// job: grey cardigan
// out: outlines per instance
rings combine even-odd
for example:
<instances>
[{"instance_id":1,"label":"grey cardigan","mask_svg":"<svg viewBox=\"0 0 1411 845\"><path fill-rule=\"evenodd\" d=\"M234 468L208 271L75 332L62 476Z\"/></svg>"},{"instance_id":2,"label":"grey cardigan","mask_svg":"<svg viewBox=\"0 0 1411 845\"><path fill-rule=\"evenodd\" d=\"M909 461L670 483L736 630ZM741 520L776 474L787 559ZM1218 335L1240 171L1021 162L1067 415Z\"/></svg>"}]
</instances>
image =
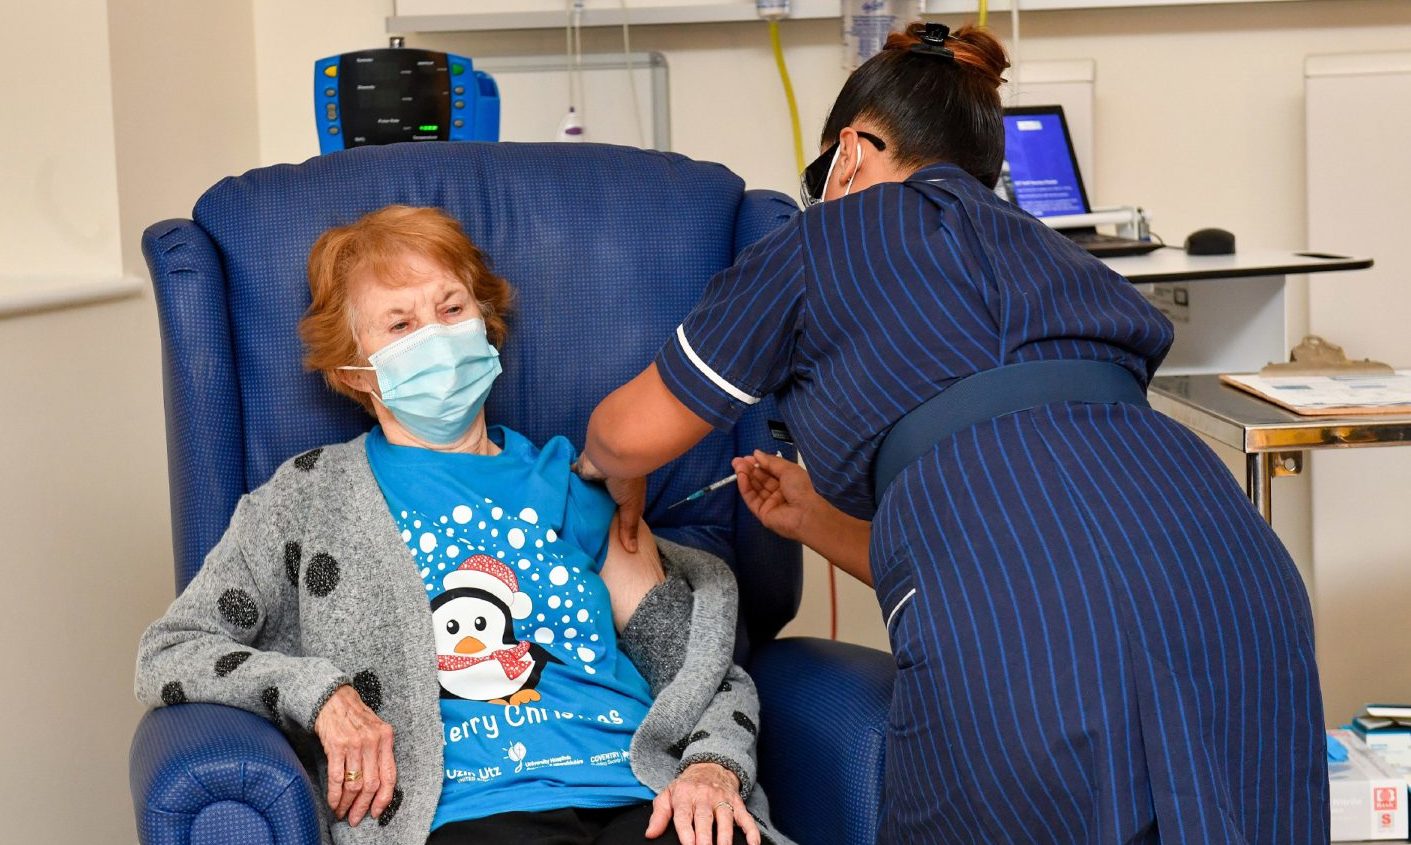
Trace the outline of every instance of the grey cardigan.
<instances>
[{"instance_id":1,"label":"grey cardigan","mask_svg":"<svg viewBox=\"0 0 1411 845\"><path fill-rule=\"evenodd\" d=\"M325 842L424 845L439 798L443 776L443 740L432 620L424 588L367 463L364 436L290 459L263 486L240 499L228 529L191 583L142 637L137 658L136 695L151 707L200 700L239 707L270 718L287 733L316 786ZM647 787L659 792L692 762L718 762L739 776L742 796L770 842L788 842L767 824L767 801L754 782L759 701L752 680L732 662L738 591L730 570L717 557L660 540L669 578L643 599L618 642L649 682L654 702L631 742L632 771ZM324 799L326 761L312 727L323 704L340 684L352 684L366 704L394 728L398 785L391 805L379 816L354 827L332 820Z\"/></svg>"}]
</instances>

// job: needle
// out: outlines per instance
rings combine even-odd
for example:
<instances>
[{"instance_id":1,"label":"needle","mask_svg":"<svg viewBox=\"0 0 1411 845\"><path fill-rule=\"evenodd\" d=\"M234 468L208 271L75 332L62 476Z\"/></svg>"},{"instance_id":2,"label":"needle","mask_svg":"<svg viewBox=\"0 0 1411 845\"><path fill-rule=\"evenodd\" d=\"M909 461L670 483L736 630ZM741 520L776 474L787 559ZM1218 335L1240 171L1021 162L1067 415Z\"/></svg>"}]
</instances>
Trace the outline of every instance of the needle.
<instances>
[{"instance_id":1,"label":"needle","mask_svg":"<svg viewBox=\"0 0 1411 845\"><path fill-rule=\"evenodd\" d=\"M738 474L735 473L710 484L692 493L686 497L669 506L667 510L673 509L678 506L698 499L710 493L729 485L737 480Z\"/></svg>"},{"instance_id":2,"label":"needle","mask_svg":"<svg viewBox=\"0 0 1411 845\"><path fill-rule=\"evenodd\" d=\"M698 499L708 494L733 483L737 480L738 474L737 472L710 484L694 492L682 499L669 506L668 505L667 511L678 506ZM775 455L782 458L782 452L776 451Z\"/></svg>"}]
</instances>

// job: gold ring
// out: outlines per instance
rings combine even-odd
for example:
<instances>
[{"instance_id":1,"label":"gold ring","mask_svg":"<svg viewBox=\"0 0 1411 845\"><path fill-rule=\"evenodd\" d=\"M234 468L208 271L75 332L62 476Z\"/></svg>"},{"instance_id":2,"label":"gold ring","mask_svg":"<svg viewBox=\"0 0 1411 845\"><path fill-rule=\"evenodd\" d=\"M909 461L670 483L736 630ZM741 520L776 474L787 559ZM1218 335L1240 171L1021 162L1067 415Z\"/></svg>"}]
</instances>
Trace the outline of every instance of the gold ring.
<instances>
[{"instance_id":1,"label":"gold ring","mask_svg":"<svg viewBox=\"0 0 1411 845\"><path fill-rule=\"evenodd\" d=\"M723 806L727 808L733 809L733 803L727 800L723 800L714 804L714 809L717 809Z\"/></svg>"},{"instance_id":2,"label":"gold ring","mask_svg":"<svg viewBox=\"0 0 1411 845\"><path fill-rule=\"evenodd\" d=\"M346 771L344 777L345 783L352 783L360 780L362 776L362 772L359 770L353 770L351 771Z\"/></svg>"}]
</instances>

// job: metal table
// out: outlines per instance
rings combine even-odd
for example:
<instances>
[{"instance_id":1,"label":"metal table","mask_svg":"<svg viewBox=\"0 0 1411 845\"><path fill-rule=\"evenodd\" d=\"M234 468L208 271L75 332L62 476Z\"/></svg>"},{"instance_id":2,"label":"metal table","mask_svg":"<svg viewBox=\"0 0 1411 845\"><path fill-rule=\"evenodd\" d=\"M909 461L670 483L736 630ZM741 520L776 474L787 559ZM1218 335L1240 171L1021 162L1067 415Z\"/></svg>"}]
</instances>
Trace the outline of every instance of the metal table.
<instances>
[{"instance_id":1,"label":"metal table","mask_svg":"<svg viewBox=\"0 0 1411 845\"><path fill-rule=\"evenodd\" d=\"M1370 415L1347 417L1302 417L1220 382L1218 375L1159 376L1152 381L1148 396L1151 406L1199 434L1245 454L1247 494L1266 520L1272 521L1272 478L1297 474L1302 470L1304 452L1311 449L1392 446L1411 442L1411 415Z\"/></svg>"}]
</instances>

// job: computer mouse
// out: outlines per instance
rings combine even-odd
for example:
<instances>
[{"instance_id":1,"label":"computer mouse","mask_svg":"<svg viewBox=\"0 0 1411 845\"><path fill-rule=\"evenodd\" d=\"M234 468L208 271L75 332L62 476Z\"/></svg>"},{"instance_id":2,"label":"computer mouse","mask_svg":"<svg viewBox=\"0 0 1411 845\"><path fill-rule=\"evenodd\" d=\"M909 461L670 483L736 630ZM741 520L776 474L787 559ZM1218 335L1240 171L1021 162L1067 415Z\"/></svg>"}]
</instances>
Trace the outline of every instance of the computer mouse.
<instances>
[{"instance_id":1,"label":"computer mouse","mask_svg":"<svg viewBox=\"0 0 1411 845\"><path fill-rule=\"evenodd\" d=\"M1235 253L1235 235L1229 231L1217 228L1204 228L1191 233L1185 241L1185 251L1191 255L1227 255Z\"/></svg>"}]
</instances>

